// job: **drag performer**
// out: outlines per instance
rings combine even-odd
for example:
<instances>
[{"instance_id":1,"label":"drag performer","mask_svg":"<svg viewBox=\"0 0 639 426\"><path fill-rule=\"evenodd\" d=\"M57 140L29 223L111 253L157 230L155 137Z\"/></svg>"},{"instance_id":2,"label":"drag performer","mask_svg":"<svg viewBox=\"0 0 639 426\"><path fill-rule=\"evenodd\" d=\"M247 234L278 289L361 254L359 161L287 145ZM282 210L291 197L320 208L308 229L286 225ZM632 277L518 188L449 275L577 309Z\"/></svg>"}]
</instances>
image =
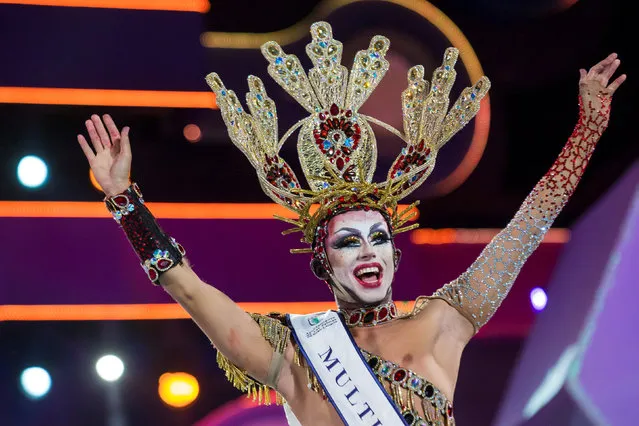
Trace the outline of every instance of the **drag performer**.
<instances>
[{"instance_id":1,"label":"drag performer","mask_svg":"<svg viewBox=\"0 0 639 426\"><path fill-rule=\"evenodd\" d=\"M85 123L93 149L81 134L77 138L105 195L106 205L127 236L151 281L166 290L191 316L218 350L218 362L233 385L268 404L273 389L277 403L283 403L291 425L454 425L452 403L462 351L473 335L488 321L505 298L527 258L532 254L577 186L609 118L611 97L626 75L608 83L620 62L614 53L588 71L582 70L579 85L579 120L555 163L536 185L510 223L487 246L466 272L431 295L419 297L410 313L400 313L392 300L392 282L402 256L392 237L417 225L406 225L414 208L398 209L398 201L420 186L432 171L441 147L475 115L491 83L484 77L465 90L449 110L449 94L455 78L456 49L446 49L442 65L435 70L430 84L424 80L424 68L418 65L408 71L408 88L402 93L403 133L357 111L389 69L385 56L390 44L386 37L374 36L368 48L357 53L350 73L341 63L342 44L333 39L331 25L320 21L311 26L312 41L305 48L314 65L307 75L296 56L285 53L275 41L261 47L271 76L310 114L278 138L276 108L258 77L248 76L247 112L233 91L226 89L217 73L207 76L233 143L244 153L257 172L259 183L271 199L296 213L296 219L283 219L293 227L283 233L299 232L306 247L292 252L310 253L312 273L327 283L336 298L337 310L306 315L248 314L216 288L203 282L190 267L181 244L163 232L144 203L139 186L128 181L131 157L128 126L119 131L110 116L93 116ZM377 153L370 122L386 127L406 143L382 183L372 183ZM278 154L283 142L298 128L298 156L309 187L305 190L287 163Z\"/></svg>"}]
</instances>

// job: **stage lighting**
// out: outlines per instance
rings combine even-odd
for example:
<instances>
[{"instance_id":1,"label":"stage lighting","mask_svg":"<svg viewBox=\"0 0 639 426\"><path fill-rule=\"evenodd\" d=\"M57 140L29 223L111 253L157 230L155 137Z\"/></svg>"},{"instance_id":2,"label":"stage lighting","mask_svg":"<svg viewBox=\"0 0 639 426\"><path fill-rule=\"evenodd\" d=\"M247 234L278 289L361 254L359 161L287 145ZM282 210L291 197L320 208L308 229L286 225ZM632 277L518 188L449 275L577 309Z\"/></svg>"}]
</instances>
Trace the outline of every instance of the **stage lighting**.
<instances>
[{"instance_id":1,"label":"stage lighting","mask_svg":"<svg viewBox=\"0 0 639 426\"><path fill-rule=\"evenodd\" d=\"M170 406L180 408L185 407L192 403L199 395L199 385L197 379L193 376L187 373L181 372L175 373L164 373L159 379L158 393L163 402Z\"/></svg>"},{"instance_id":2,"label":"stage lighting","mask_svg":"<svg viewBox=\"0 0 639 426\"><path fill-rule=\"evenodd\" d=\"M183 132L184 137L191 143L195 143L201 140L202 134L200 127L194 124L189 124L184 127Z\"/></svg>"},{"instance_id":3,"label":"stage lighting","mask_svg":"<svg viewBox=\"0 0 639 426\"><path fill-rule=\"evenodd\" d=\"M21 386L28 397L35 399L40 398L47 394L51 386L51 378L48 372L44 369L40 367L29 367L22 372L20 379Z\"/></svg>"},{"instance_id":4,"label":"stage lighting","mask_svg":"<svg viewBox=\"0 0 639 426\"><path fill-rule=\"evenodd\" d=\"M546 307L547 301L547 296L544 290L538 287L536 287L531 291L530 296L531 303L533 307L536 311L541 311Z\"/></svg>"},{"instance_id":5,"label":"stage lighting","mask_svg":"<svg viewBox=\"0 0 639 426\"><path fill-rule=\"evenodd\" d=\"M17 168L17 175L18 179L23 186L31 188L35 188L41 186L46 180L48 174L48 170L47 166L43 160L36 156L29 155L22 158L19 162Z\"/></svg>"},{"instance_id":6,"label":"stage lighting","mask_svg":"<svg viewBox=\"0 0 639 426\"><path fill-rule=\"evenodd\" d=\"M113 382L118 380L122 375L124 371L124 365L121 359L114 355L105 355L99 359L96 363L96 370L99 376L104 380L109 382Z\"/></svg>"},{"instance_id":7,"label":"stage lighting","mask_svg":"<svg viewBox=\"0 0 639 426\"><path fill-rule=\"evenodd\" d=\"M102 187L100 185L97 181L93 172L92 169L89 169L89 176L91 184L98 190L101 191L103 191Z\"/></svg>"}]
</instances>

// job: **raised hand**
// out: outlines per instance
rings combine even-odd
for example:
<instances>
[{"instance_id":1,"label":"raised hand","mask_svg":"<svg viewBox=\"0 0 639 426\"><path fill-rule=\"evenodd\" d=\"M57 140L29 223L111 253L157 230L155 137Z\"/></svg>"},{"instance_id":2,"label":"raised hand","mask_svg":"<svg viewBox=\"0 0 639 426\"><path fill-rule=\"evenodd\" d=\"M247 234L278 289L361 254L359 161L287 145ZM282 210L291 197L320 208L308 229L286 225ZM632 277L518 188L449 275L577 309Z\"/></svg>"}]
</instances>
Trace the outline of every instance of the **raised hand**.
<instances>
[{"instance_id":1,"label":"raised hand","mask_svg":"<svg viewBox=\"0 0 639 426\"><path fill-rule=\"evenodd\" d=\"M609 81L621 63L616 53L612 53L606 58L588 70L580 69L579 91L582 99L584 111L588 116L599 114L608 116L612 96L619 87L626 79L626 75L622 74L609 84Z\"/></svg>"},{"instance_id":2,"label":"raised hand","mask_svg":"<svg viewBox=\"0 0 639 426\"><path fill-rule=\"evenodd\" d=\"M129 179L132 157L129 139L129 127L124 127L120 133L112 118L108 115L103 115L103 122L99 116L94 114L85 123L95 153L83 135L79 134L77 138L97 181L107 196L112 196L120 193L127 189L130 184Z\"/></svg>"}]
</instances>

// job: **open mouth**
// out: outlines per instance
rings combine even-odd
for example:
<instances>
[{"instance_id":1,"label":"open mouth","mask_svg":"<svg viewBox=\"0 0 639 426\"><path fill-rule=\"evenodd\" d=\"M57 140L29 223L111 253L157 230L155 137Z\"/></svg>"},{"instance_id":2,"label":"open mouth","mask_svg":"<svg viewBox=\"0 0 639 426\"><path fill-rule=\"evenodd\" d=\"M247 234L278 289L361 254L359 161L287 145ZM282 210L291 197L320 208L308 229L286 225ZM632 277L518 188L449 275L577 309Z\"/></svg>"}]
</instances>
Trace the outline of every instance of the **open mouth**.
<instances>
[{"instance_id":1,"label":"open mouth","mask_svg":"<svg viewBox=\"0 0 639 426\"><path fill-rule=\"evenodd\" d=\"M383 269L380 264L376 263L372 263L370 264L366 264L360 265L356 268L353 273L355 277L359 284L366 288L375 288L380 287L383 275Z\"/></svg>"}]
</instances>

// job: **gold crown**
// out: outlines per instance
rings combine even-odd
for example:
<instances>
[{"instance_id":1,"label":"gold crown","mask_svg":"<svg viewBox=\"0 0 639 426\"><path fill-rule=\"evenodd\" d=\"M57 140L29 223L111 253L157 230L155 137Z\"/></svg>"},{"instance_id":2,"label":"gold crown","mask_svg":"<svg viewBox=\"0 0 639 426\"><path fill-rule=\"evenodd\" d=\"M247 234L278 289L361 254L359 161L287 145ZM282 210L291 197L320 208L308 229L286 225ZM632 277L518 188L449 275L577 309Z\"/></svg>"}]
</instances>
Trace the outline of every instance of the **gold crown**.
<instances>
[{"instance_id":1,"label":"gold crown","mask_svg":"<svg viewBox=\"0 0 639 426\"><path fill-rule=\"evenodd\" d=\"M207 75L206 80L213 91L231 140L246 156L255 169L264 192L276 202L297 213L300 217L295 220L279 218L296 226L283 233L303 231L302 241L311 244L315 236L315 229L322 219L348 205L372 208L388 213L394 235L418 226L405 226L416 203L399 212L397 203L424 182L432 171L440 148L477 114L482 99L489 89L491 82L484 76L474 86L466 88L449 112L449 94L456 77L454 66L458 57L458 49L447 48L441 66L434 71L431 86L424 78L424 67L418 64L408 71L408 88L402 92L403 134L389 125L357 112L390 68L385 56L391 42L383 36L373 36L368 49L357 52L350 74L341 63L342 43L333 39L331 26L325 22L316 22L311 27L312 41L305 48L314 66L307 75L296 56L286 54L277 42L269 41L260 48L269 63L268 72L310 115L296 123L278 140L276 104L267 95L261 80L253 75L248 76L249 91L245 96L250 113L245 112L234 92L226 89L216 72ZM382 126L402 139L407 145L398 156L389 171L385 182L372 183L377 157L376 139L369 122ZM300 162L310 189L303 189L291 168L278 154L283 143L300 127L297 146ZM311 249L303 249L296 252L307 252Z\"/></svg>"}]
</instances>

